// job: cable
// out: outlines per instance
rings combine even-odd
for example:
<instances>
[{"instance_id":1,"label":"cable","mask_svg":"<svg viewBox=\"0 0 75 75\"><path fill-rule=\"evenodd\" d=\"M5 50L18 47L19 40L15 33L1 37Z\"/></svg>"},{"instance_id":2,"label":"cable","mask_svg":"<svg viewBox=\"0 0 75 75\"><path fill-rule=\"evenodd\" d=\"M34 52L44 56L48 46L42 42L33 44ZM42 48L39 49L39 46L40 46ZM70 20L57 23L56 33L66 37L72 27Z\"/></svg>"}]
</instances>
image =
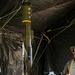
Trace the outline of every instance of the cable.
<instances>
[{"instance_id":1,"label":"cable","mask_svg":"<svg viewBox=\"0 0 75 75\"><path fill-rule=\"evenodd\" d=\"M40 59L46 49L48 45L51 41L53 39L57 36L68 28L75 23L75 21L74 23L75 17L70 24L71 25L69 25L65 28L62 30L57 34L51 38L45 47L43 51L39 57L34 67L36 66Z\"/></svg>"},{"instance_id":2,"label":"cable","mask_svg":"<svg viewBox=\"0 0 75 75\"><path fill-rule=\"evenodd\" d=\"M20 0L19 0L15 6L12 12L9 13L4 16L0 17L0 19L2 19L12 14L18 10L19 9L14 10L17 6L18 5ZM25 0L22 0L20 4L22 4L24 1Z\"/></svg>"},{"instance_id":3,"label":"cable","mask_svg":"<svg viewBox=\"0 0 75 75\"><path fill-rule=\"evenodd\" d=\"M40 46L43 39L43 36L41 36L41 38L37 48L33 59L33 63L31 64L33 64L37 54Z\"/></svg>"},{"instance_id":4,"label":"cable","mask_svg":"<svg viewBox=\"0 0 75 75\"><path fill-rule=\"evenodd\" d=\"M28 2L28 0L24 1L27 2Z\"/></svg>"},{"instance_id":5,"label":"cable","mask_svg":"<svg viewBox=\"0 0 75 75\"><path fill-rule=\"evenodd\" d=\"M43 32L43 36L49 41L49 37L45 34Z\"/></svg>"},{"instance_id":6,"label":"cable","mask_svg":"<svg viewBox=\"0 0 75 75\"><path fill-rule=\"evenodd\" d=\"M2 17L0 17L0 19L2 19L12 14L18 10L18 9L15 10L9 13ZM23 0L22 0L21 4L25 1ZM18 5L19 0L17 3ZM17 6L17 5L16 4L16 6Z\"/></svg>"},{"instance_id":7,"label":"cable","mask_svg":"<svg viewBox=\"0 0 75 75\"><path fill-rule=\"evenodd\" d=\"M48 42L43 51L39 57L35 65L33 66L35 67L39 61L41 57L46 49L49 43L50 42Z\"/></svg>"},{"instance_id":8,"label":"cable","mask_svg":"<svg viewBox=\"0 0 75 75\"><path fill-rule=\"evenodd\" d=\"M62 26L64 27L60 27L52 30L51 29L47 30L47 32L51 32L54 31L65 28L66 27L68 26Z\"/></svg>"},{"instance_id":9,"label":"cable","mask_svg":"<svg viewBox=\"0 0 75 75\"><path fill-rule=\"evenodd\" d=\"M49 42L54 38L64 31L75 23L75 21L74 23L75 17L70 24L65 28L59 32L59 33L52 37Z\"/></svg>"},{"instance_id":10,"label":"cable","mask_svg":"<svg viewBox=\"0 0 75 75\"><path fill-rule=\"evenodd\" d=\"M14 10L17 6L19 4L20 0L18 0L16 3L16 4L13 9Z\"/></svg>"},{"instance_id":11,"label":"cable","mask_svg":"<svg viewBox=\"0 0 75 75\"><path fill-rule=\"evenodd\" d=\"M8 20L4 23L4 25L0 28L1 31L13 17L16 15L17 12L21 9L22 5L17 10L13 11L12 12L2 17L2 18L0 17L0 19L7 17L8 15L10 15L10 14L14 13L10 18L8 17ZM24 2L24 0L22 0L22 2L21 3ZM18 2L15 7L17 6ZM15 13L14 13L15 12Z\"/></svg>"},{"instance_id":12,"label":"cable","mask_svg":"<svg viewBox=\"0 0 75 75\"><path fill-rule=\"evenodd\" d=\"M40 37L34 36L34 38L41 39ZM47 41L46 39L42 39L42 40Z\"/></svg>"},{"instance_id":13,"label":"cable","mask_svg":"<svg viewBox=\"0 0 75 75\"><path fill-rule=\"evenodd\" d=\"M20 5L19 9L17 9L15 13L8 19L0 29L1 31L8 23L16 14L21 8L21 7Z\"/></svg>"},{"instance_id":14,"label":"cable","mask_svg":"<svg viewBox=\"0 0 75 75\"><path fill-rule=\"evenodd\" d=\"M16 2L16 4L12 10L13 12L17 6L18 5L20 0ZM8 19L11 18L11 15L9 15L6 21L10 20Z\"/></svg>"},{"instance_id":15,"label":"cable","mask_svg":"<svg viewBox=\"0 0 75 75\"><path fill-rule=\"evenodd\" d=\"M15 10L2 17L0 17L0 19L2 19L12 14L18 10L19 9Z\"/></svg>"},{"instance_id":16,"label":"cable","mask_svg":"<svg viewBox=\"0 0 75 75\"><path fill-rule=\"evenodd\" d=\"M50 29L45 32L50 32L61 29L67 27L67 26L62 26L64 27L60 27L52 30ZM65 24L66 25L67 22L71 20L74 16L74 15L69 19L68 20Z\"/></svg>"}]
</instances>

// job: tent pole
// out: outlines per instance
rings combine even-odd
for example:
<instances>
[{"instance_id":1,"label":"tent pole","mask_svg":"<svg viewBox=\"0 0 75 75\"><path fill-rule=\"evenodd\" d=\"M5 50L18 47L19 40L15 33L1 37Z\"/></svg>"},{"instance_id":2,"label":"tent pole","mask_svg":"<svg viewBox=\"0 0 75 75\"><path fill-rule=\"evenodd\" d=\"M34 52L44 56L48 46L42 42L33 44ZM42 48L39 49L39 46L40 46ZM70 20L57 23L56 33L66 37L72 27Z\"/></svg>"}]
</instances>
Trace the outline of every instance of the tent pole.
<instances>
[{"instance_id":1,"label":"tent pole","mask_svg":"<svg viewBox=\"0 0 75 75\"><path fill-rule=\"evenodd\" d=\"M23 75L27 75L31 73L28 73L28 68L32 66L32 51L31 38L31 16L32 10L29 2L24 2L22 6L22 24L23 22L22 31L22 35L25 49L27 53L27 58L24 54L25 67L24 70L25 68L25 73L24 71L25 74ZM25 65L29 63L29 64L31 66ZM24 50L24 52L25 52L25 51Z\"/></svg>"}]
</instances>

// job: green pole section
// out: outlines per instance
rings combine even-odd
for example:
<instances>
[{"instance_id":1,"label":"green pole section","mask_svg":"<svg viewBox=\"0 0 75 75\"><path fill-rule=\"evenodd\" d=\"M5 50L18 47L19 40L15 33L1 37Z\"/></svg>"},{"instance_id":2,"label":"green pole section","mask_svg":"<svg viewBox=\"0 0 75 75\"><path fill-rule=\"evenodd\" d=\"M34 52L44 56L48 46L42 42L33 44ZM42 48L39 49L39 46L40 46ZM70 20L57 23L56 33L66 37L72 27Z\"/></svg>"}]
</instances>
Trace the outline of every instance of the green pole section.
<instances>
[{"instance_id":1,"label":"green pole section","mask_svg":"<svg viewBox=\"0 0 75 75\"><path fill-rule=\"evenodd\" d=\"M26 59L24 55L24 62L25 60L24 66L25 66L24 70L23 74L24 72L24 75L27 75L31 73L28 73L28 68L31 67L32 63L32 51L31 38L31 21L32 9L29 2L25 2L24 4L23 2L22 9L22 22L23 24L22 29L22 33L24 44L25 50L27 50L23 52L27 52L27 57ZM30 66L25 65L27 64L30 65ZM27 62L28 61L30 62ZM29 63L30 64L28 64L28 63ZM29 72L30 72L30 71L29 70Z\"/></svg>"}]
</instances>

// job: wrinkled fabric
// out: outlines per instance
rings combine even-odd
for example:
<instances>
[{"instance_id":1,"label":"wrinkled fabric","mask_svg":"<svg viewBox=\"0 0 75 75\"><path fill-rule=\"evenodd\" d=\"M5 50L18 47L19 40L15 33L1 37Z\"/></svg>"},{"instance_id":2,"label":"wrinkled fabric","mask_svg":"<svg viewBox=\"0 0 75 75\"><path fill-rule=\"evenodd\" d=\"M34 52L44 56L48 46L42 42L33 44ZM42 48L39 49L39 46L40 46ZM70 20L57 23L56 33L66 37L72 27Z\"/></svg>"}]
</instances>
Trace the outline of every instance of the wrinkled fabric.
<instances>
[{"instance_id":1,"label":"wrinkled fabric","mask_svg":"<svg viewBox=\"0 0 75 75\"><path fill-rule=\"evenodd\" d=\"M72 59L70 67L69 72L70 75L75 75L75 61L73 60Z\"/></svg>"},{"instance_id":2,"label":"wrinkled fabric","mask_svg":"<svg viewBox=\"0 0 75 75\"><path fill-rule=\"evenodd\" d=\"M64 68L63 73L63 75L75 75L75 63L74 59L72 60L71 60L68 62L67 63Z\"/></svg>"},{"instance_id":3,"label":"wrinkled fabric","mask_svg":"<svg viewBox=\"0 0 75 75\"><path fill-rule=\"evenodd\" d=\"M15 52L14 53L14 59L12 56L10 51L9 53L10 57L9 58L9 62L7 71L7 75L21 75L22 73L22 64L21 55L21 51L20 50Z\"/></svg>"}]
</instances>

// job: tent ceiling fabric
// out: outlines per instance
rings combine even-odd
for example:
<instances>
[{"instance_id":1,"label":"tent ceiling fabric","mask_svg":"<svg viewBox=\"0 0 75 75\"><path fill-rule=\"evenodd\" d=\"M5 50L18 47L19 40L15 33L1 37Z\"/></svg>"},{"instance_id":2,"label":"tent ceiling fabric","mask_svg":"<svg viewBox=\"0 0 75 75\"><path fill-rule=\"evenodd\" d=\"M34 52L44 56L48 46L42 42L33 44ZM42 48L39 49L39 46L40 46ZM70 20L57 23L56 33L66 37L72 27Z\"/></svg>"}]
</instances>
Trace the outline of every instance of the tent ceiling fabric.
<instances>
[{"instance_id":1,"label":"tent ceiling fabric","mask_svg":"<svg viewBox=\"0 0 75 75\"><path fill-rule=\"evenodd\" d=\"M71 1L70 2L66 2L67 3L60 4L56 6L42 10L35 13L33 13L33 15L32 15L32 28L37 30L35 27L36 27L41 31L45 30L46 28L50 26L51 27L52 23L56 22L58 20L64 17L63 17L68 14L68 12L70 12L72 9L69 9L71 5L72 6L73 3ZM49 21L49 25L46 25L47 21ZM41 28L43 29L41 30ZM54 26L53 26L54 27ZM42 27L43 27L43 28Z\"/></svg>"},{"instance_id":2,"label":"tent ceiling fabric","mask_svg":"<svg viewBox=\"0 0 75 75\"><path fill-rule=\"evenodd\" d=\"M74 4L75 6L75 0L64 0L66 1L62 0L34 0L36 1L32 0L29 0L30 3L31 1L33 13L32 14L32 29L36 32L42 32L43 31L49 27L52 27L50 26L54 27L55 25L52 26L52 24L62 18L68 14L69 17L69 13L75 8ZM0 5L0 15L1 17L4 16L9 13L17 9L18 9L22 2L22 0L13 0L15 1L11 0L4 1L6 0L4 0ZM14 26L20 28L22 24L21 19L22 14L22 10L20 10L16 15L9 23L8 25ZM5 22L7 17L2 19L1 20L1 24L2 26L4 22ZM71 15L70 16L71 18ZM59 28L59 25L58 26Z\"/></svg>"},{"instance_id":3,"label":"tent ceiling fabric","mask_svg":"<svg viewBox=\"0 0 75 75\"><path fill-rule=\"evenodd\" d=\"M32 26L32 28L36 34L35 34L35 37L36 35L39 36L40 34L39 33L42 33L43 31L46 31L47 29L56 29L56 28L59 28L65 26L66 24L65 23L67 22L67 25L70 24L70 22L73 20L73 18L75 17L75 0L28 0L32 4L32 10L34 11L32 12L32 25L31 26ZM19 33L21 29L20 29L22 25L22 22L21 21L22 21L22 9L12 18L11 21L4 27L2 31L4 32L3 34L4 34L4 40L3 41L5 41L6 43L3 43L5 45L5 47L8 46L9 47L2 50L8 50L8 48L10 47L10 49L9 50L12 50L11 48L13 47L16 47L18 50L19 48L18 45L20 45L21 46L21 43L20 42L22 42L22 36L21 33ZM57 65L54 63L55 62L54 59L59 59L59 60L57 60L57 64L61 61L61 57L60 56L62 52L65 53L65 50L68 48L68 46L70 46L71 45L74 44L74 41L75 40L74 37L73 38L71 38L70 33L73 36L75 35L74 31L75 31L75 26L73 25L74 26L73 28L70 27L70 30L68 30L64 32L63 33L62 35L57 36L58 37L51 40L51 43L49 44L50 46L47 46L49 50L49 51L52 51L51 53L53 52L54 53L53 51L56 51L58 56L58 58L56 58L56 56L55 56L54 57L52 56L52 57L50 57L53 60L51 61L55 67L54 68L56 70L56 69L59 70L60 68L57 69L56 67L59 67L59 65ZM12 12L18 9L24 0L1 0L1 2L0 2L0 27L2 27L4 24L8 20L9 17L11 17L12 15L10 15L11 12ZM46 37L42 42L45 42L41 44L41 46L36 58L38 58L34 61L37 62L37 59L39 59L41 53L41 55L44 49L45 45L47 43ZM44 68L42 66L44 66L44 62L41 62L42 60L44 60L44 57L42 56L42 60L41 59L37 67L38 67L37 70L40 70L38 71L38 75L43 75L41 74L42 73L42 70L44 71L42 68ZM35 47L37 47L37 45L40 39L37 39L36 37L33 44L36 44L33 46L33 50L35 52L36 51L36 48ZM61 30L55 31L55 32L51 32L51 33L45 33L48 34L49 38L53 37L54 35L56 35L56 33L60 32ZM58 55L58 52L60 52L61 47L63 49L64 48L64 50L61 51L61 53ZM62 55L62 57L64 62L64 58L63 59L64 55ZM60 64L60 67L63 67L63 65ZM4 71L5 71L6 68L5 68L5 66L3 66L5 68ZM42 68L38 69L39 67L42 67ZM65 45L62 44L67 43ZM7 45L11 45L11 47ZM4 61L5 64L6 65L6 62ZM6 43L9 43L9 44L6 44ZM67 48L66 48L66 45L67 45ZM14 48L13 51L15 51ZM18 75L21 75L20 73ZM16 75L16 74L13 74L13 75ZM14 33L16 34L14 35ZM10 36L9 38L8 36ZM66 56L67 54L65 54ZM65 62L63 64L65 64ZM41 73L39 71L41 71ZM7 36L7 39L6 36ZM10 39L13 38L13 39ZM0 46L3 47L3 46ZM8 15L8 14L10 14ZM7 15L7 17L6 16ZM69 20L69 19L71 19ZM65 42L63 43L63 42ZM60 45L62 45L60 46ZM54 47L54 46L56 46ZM60 49L58 50L58 49ZM46 51L48 51L46 50ZM8 52L6 51L6 52ZM53 58L55 58L53 59ZM18 33L17 33L18 32ZM10 33L10 34L9 33ZM9 34L9 35L8 34ZM11 35L10 35L11 34ZM38 35L39 34L39 35ZM15 37L15 38L14 38ZM5 38L6 38L6 39ZM14 40L13 39L14 39ZM72 40L71 40L72 39ZM16 40L16 41L15 41ZM72 42L73 41L73 42ZM11 44L10 44L11 43ZM61 44L60 44L61 43ZM58 47L59 46L59 47ZM63 46L64 46L64 47ZM62 47L63 47L63 48ZM65 47L65 48L64 48ZM21 48L20 48L21 49ZM52 50L51 50L52 49ZM50 55L50 54L49 55ZM17 61L17 60L16 60ZM36 64L36 63L35 63ZM54 64L55 64L55 65ZM55 65L56 65L56 66ZM34 68L35 69L35 68ZM13 72L13 71L12 72ZM18 71L17 71L18 72Z\"/></svg>"}]
</instances>

